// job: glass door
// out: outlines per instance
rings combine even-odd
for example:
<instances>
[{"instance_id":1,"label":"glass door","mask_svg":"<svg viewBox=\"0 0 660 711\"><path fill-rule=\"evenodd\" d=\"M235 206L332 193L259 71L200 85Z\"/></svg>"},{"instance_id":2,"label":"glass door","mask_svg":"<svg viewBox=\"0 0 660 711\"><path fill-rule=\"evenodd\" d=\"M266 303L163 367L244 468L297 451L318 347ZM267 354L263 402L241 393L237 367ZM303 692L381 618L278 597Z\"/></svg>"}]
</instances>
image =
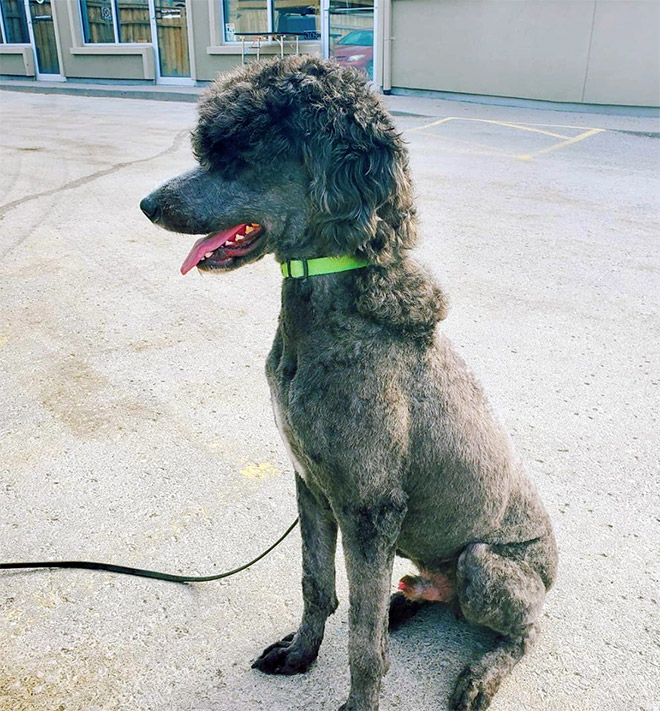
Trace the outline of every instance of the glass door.
<instances>
[{"instance_id":1,"label":"glass door","mask_svg":"<svg viewBox=\"0 0 660 711\"><path fill-rule=\"evenodd\" d=\"M38 78L60 78L60 69L54 25L52 4L52 0L26 0L31 35L37 59Z\"/></svg>"},{"instance_id":2,"label":"glass door","mask_svg":"<svg viewBox=\"0 0 660 711\"><path fill-rule=\"evenodd\" d=\"M328 0L327 11L327 36L325 44L327 55L343 65L353 67L367 74L369 78L373 80L374 54L374 26L375 4L374 0Z\"/></svg>"},{"instance_id":3,"label":"glass door","mask_svg":"<svg viewBox=\"0 0 660 711\"><path fill-rule=\"evenodd\" d=\"M186 4L185 0L153 0L155 13L155 34L157 41L159 68L159 75L164 83L190 83L190 66Z\"/></svg>"}]
</instances>

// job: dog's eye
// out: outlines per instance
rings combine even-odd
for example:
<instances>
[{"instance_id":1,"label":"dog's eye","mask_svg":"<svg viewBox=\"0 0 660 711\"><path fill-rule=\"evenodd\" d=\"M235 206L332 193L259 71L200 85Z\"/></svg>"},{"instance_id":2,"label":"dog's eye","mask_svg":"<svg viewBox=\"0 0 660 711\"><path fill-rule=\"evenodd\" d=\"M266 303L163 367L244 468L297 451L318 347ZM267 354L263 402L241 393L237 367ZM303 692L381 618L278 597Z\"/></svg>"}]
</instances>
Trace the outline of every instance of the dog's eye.
<instances>
[{"instance_id":1,"label":"dog's eye","mask_svg":"<svg viewBox=\"0 0 660 711\"><path fill-rule=\"evenodd\" d=\"M200 132L194 136L194 154L203 168L216 173L224 180L235 180L243 173L248 166L248 162L244 159L245 147L238 145L238 139L231 141L209 135L208 132Z\"/></svg>"},{"instance_id":2,"label":"dog's eye","mask_svg":"<svg viewBox=\"0 0 660 711\"><path fill-rule=\"evenodd\" d=\"M205 161L208 163L204 167L215 173L224 180L236 180L242 176L249 167L248 162L240 158L228 159L224 156L221 158L212 159Z\"/></svg>"}]
</instances>

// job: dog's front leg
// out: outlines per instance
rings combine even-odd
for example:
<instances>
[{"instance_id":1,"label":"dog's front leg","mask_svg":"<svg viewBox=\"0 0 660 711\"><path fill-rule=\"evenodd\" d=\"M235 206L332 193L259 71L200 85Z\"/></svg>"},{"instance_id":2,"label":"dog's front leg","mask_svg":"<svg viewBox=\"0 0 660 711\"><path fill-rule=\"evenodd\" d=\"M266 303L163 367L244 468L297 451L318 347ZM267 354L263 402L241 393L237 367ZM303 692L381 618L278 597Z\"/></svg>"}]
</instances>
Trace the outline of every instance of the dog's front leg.
<instances>
[{"instance_id":1,"label":"dog's front leg","mask_svg":"<svg viewBox=\"0 0 660 711\"><path fill-rule=\"evenodd\" d=\"M323 637L326 620L336 610L338 603L335 591L335 560L337 524L329 505L321 493L313 493L300 476L296 475L297 496L302 542L303 576L302 582L304 606L303 616L298 631L267 647L252 666L266 673L288 675L305 672L311 663L316 659Z\"/></svg>"},{"instance_id":2,"label":"dog's front leg","mask_svg":"<svg viewBox=\"0 0 660 711\"><path fill-rule=\"evenodd\" d=\"M377 711L382 678L389 666L388 648L388 611L392 569L397 539L405 513L405 506L397 502L387 500L368 504L349 506L343 509L339 518L348 577L350 606L349 615L349 658L351 677L351 686L349 698L339 711Z\"/></svg>"}]
</instances>

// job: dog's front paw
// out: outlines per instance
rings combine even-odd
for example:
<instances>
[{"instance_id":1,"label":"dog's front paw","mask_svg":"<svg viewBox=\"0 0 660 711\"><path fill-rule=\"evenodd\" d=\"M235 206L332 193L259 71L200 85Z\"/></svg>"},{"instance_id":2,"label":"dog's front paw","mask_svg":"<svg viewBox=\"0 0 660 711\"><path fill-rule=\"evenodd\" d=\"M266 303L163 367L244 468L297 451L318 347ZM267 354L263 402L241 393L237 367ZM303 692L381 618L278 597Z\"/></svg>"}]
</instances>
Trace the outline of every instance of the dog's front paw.
<instances>
[{"instance_id":1,"label":"dog's front paw","mask_svg":"<svg viewBox=\"0 0 660 711\"><path fill-rule=\"evenodd\" d=\"M459 676L453 693L450 702L450 707L451 711L483 711L488 708L498 687L491 688L482 675L478 673L471 667L467 666Z\"/></svg>"},{"instance_id":2,"label":"dog's front paw","mask_svg":"<svg viewBox=\"0 0 660 711\"><path fill-rule=\"evenodd\" d=\"M378 711L378 704L374 705L366 705L355 703L349 699L340 707L338 711Z\"/></svg>"},{"instance_id":3,"label":"dog's front paw","mask_svg":"<svg viewBox=\"0 0 660 711\"><path fill-rule=\"evenodd\" d=\"M317 658L318 650L306 650L295 643L295 633L288 635L281 640L267 647L251 666L267 674L291 675L306 672L310 665Z\"/></svg>"}]
</instances>

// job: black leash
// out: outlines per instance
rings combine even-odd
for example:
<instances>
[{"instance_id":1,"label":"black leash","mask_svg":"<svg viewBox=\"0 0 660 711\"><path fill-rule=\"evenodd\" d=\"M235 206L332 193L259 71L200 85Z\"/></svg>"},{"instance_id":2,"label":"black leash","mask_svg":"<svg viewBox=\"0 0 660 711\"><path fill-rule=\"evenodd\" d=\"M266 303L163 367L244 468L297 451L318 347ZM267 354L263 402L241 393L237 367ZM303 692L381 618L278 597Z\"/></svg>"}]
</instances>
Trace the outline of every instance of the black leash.
<instances>
[{"instance_id":1,"label":"black leash","mask_svg":"<svg viewBox=\"0 0 660 711\"><path fill-rule=\"evenodd\" d=\"M288 536L298 523L298 517L279 539L266 550L251 561L235 569L219 574L207 576L192 576L174 575L161 572L97 562L79 561L26 562L8 563L0 563L0 569L53 568L72 568L107 571L122 574L151 578L173 582L181 583L214 581L231 576L248 568L266 556Z\"/></svg>"}]
</instances>

